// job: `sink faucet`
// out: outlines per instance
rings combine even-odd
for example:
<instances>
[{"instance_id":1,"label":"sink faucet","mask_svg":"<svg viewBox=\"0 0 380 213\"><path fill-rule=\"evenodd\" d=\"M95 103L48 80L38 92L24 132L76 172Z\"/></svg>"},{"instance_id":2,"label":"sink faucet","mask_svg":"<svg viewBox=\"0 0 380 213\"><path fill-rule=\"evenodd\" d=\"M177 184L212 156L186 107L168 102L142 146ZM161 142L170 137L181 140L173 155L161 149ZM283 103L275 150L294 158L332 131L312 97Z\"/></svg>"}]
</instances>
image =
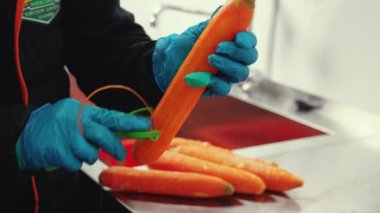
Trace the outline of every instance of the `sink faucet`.
<instances>
[{"instance_id":1,"label":"sink faucet","mask_svg":"<svg viewBox=\"0 0 380 213\"><path fill-rule=\"evenodd\" d=\"M212 12L205 11L194 9L190 9L183 7L171 5L161 5L153 9L153 13L151 17L150 24L152 27L156 27L158 25L158 21L159 17L165 10L169 10L182 12L192 14L207 16L211 16L212 14Z\"/></svg>"}]
</instances>

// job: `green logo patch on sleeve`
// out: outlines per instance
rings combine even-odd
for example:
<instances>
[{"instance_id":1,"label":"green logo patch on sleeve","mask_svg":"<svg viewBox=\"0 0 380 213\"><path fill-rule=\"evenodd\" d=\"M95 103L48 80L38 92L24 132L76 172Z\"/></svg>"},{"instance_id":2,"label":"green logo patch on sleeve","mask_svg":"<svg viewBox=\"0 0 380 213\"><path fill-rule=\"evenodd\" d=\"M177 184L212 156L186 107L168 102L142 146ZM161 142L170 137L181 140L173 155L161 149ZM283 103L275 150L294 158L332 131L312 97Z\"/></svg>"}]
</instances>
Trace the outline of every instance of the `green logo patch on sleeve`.
<instances>
[{"instance_id":1,"label":"green logo patch on sleeve","mask_svg":"<svg viewBox=\"0 0 380 213\"><path fill-rule=\"evenodd\" d=\"M36 22L45 24L49 24L55 17L58 13L60 9L60 1L62 0L25 0L25 5L24 10L23 19Z\"/></svg>"}]
</instances>

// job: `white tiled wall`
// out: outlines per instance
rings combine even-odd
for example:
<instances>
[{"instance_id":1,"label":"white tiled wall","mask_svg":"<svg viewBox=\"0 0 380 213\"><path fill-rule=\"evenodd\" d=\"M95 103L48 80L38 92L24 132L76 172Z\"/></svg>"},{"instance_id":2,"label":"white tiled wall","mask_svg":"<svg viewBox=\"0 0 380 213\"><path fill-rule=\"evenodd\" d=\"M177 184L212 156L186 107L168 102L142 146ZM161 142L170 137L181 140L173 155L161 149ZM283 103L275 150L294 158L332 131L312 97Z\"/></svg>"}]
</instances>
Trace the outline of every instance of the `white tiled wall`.
<instances>
[{"instance_id":1,"label":"white tiled wall","mask_svg":"<svg viewBox=\"0 0 380 213\"><path fill-rule=\"evenodd\" d=\"M278 22L273 61L273 80L299 89L325 97L380 112L380 65L380 0L280 0Z\"/></svg>"}]
</instances>

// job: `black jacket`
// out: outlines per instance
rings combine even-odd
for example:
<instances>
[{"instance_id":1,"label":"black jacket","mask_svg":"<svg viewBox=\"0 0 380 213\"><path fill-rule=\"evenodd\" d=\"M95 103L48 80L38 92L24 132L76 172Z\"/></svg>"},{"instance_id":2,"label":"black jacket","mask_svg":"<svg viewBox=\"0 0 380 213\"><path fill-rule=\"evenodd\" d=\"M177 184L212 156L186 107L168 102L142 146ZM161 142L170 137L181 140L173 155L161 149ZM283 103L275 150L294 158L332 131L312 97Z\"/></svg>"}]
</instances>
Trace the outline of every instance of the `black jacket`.
<instances>
[{"instance_id":1,"label":"black jacket","mask_svg":"<svg viewBox=\"0 0 380 213\"><path fill-rule=\"evenodd\" d=\"M33 196L30 184L30 175L36 175L39 186L54 189L54 177L55 173L48 173L43 172L33 173L29 171L20 172L17 167L17 163L14 151L15 144L28 118L29 113L36 108L46 103L52 103L69 96L69 89L68 78L63 68L66 64L70 70L77 78L79 85L84 92L88 93L98 87L110 84L120 84L127 85L135 89L153 106L157 103L162 94L156 84L151 69L152 52L156 43L147 36L142 27L134 22L133 15L120 8L118 0L61 0L59 12L49 24L44 24L28 20L22 20L19 37L17 40L17 21L21 19L21 14L16 13L16 4L21 5L24 0L0 0L0 7L0 141L0 162L5 166L1 176L1 183L7 183L13 194L17 194L18 201L25 202L21 199L29 199L32 204ZM142 106L136 98L123 92L109 92L97 96L94 100L98 105L121 110L129 110ZM69 174L60 170L56 176L64 177L65 181L58 183L64 187L70 182ZM26 89L24 93L20 83L25 78ZM42 204L45 189L41 188L40 196ZM21 70L18 70L16 65L19 57ZM46 193L45 197L49 199L50 194ZM10 202L15 197L9 196ZM57 192L63 188L58 186ZM28 101L24 98L28 94ZM18 58L16 51L20 53Z\"/></svg>"}]
</instances>

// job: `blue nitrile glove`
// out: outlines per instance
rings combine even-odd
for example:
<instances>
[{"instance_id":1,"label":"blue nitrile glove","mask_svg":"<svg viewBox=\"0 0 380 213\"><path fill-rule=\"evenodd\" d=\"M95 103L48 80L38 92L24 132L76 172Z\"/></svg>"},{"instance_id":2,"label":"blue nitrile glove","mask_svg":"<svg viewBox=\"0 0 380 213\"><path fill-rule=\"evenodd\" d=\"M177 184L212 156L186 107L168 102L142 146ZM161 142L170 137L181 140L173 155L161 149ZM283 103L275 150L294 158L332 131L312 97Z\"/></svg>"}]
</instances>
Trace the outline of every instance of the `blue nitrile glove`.
<instances>
[{"instance_id":1,"label":"blue nitrile glove","mask_svg":"<svg viewBox=\"0 0 380 213\"><path fill-rule=\"evenodd\" d=\"M199 72L188 74L185 79L190 86L198 87L209 86L204 96L224 96L228 94L231 89L232 83L237 83L246 80L249 74L248 66L256 62L258 55L256 47L257 40L254 34L248 31L238 32L233 42L221 42L217 48L216 53L209 56L209 63L218 70L218 74L211 76L208 72L204 73L205 70L199 70ZM153 55L153 71L157 84L164 93L174 76L185 59L193 46L209 21L205 21L188 29L183 34L173 34L158 40L155 47ZM205 85L199 85L197 79L204 80Z\"/></svg>"},{"instance_id":2,"label":"blue nitrile glove","mask_svg":"<svg viewBox=\"0 0 380 213\"><path fill-rule=\"evenodd\" d=\"M35 170L47 168L54 166L64 168L71 171L80 170L83 161L92 164L98 159L99 152L98 147L102 149L115 157L120 161L124 159L126 155L126 151L118 138L112 131L142 131L150 129L151 123L149 119L116 111L104 109L94 106L86 105L83 110L81 119L83 130L83 135L81 135L77 119L80 108L82 104L76 100L70 99L65 99L53 104L47 104L32 112L28 121L16 145L16 151L20 169L26 168Z\"/></svg>"}]
</instances>

